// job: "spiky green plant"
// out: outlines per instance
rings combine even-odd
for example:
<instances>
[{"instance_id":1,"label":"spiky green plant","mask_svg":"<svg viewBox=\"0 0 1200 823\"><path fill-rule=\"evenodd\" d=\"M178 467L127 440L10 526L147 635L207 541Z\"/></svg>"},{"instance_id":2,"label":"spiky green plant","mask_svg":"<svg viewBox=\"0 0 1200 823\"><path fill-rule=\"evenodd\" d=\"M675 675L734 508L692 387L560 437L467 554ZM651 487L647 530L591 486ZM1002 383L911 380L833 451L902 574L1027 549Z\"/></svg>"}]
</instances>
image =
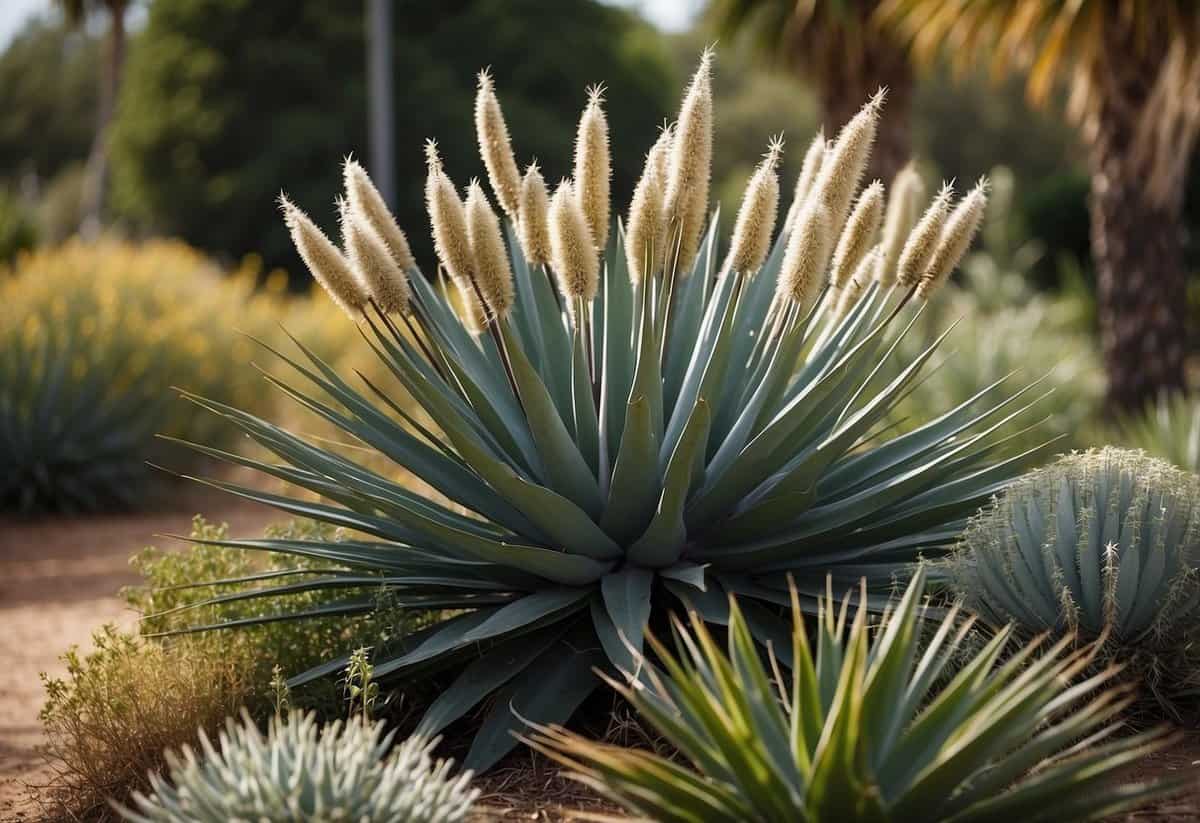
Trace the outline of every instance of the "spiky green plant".
<instances>
[{"instance_id":1,"label":"spiky green plant","mask_svg":"<svg viewBox=\"0 0 1200 823\"><path fill-rule=\"evenodd\" d=\"M973 610L996 624L1012 621L1027 635L1045 631L1061 634L1075 632L1088 640L1103 637L1105 654L1127 662L1145 680L1162 705L1175 713L1173 696L1181 689L1195 690L1196 620L1200 612L1200 578L1196 567L1200 545L1200 478L1141 452L1109 447L1067 455L1013 483L991 507L972 519L957 551L946 560L953 584Z\"/></svg>"},{"instance_id":2,"label":"spiky green plant","mask_svg":"<svg viewBox=\"0 0 1200 823\"><path fill-rule=\"evenodd\" d=\"M1195 395L1178 394L1160 395L1139 414L1121 416L1105 435L1109 441L1129 447L1142 449L1152 456L1164 459L1177 466L1194 473L1200 472L1200 403Z\"/></svg>"},{"instance_id":3,"label":"spiky green plant","mask_svg":"<svg viewBox=\"0 0 1200 823\"><path fill-rule=\"evenodd\" d=\"M235 546L320 558L357 570L241 594L234 598L271 597L300 589L345 590L344 602L325 605L320 614L370 611L377 598L351 594L371 582L389 589L399 608L428 611L445 617L405 642L374 650L375 677L394 681L442 673L455 676L427 712L421 730L433 735L494 694L465 763L485 769L513 746L514 712L541 722L565 722L598 684L593 667L628 667L647 625L686 603L717 622L729 591L745 597L745 608L761 641L786 636L787 579L794 578L811 607L831 573L840 585L863 576L886 589L920 554L948 548L968 516L1005 482L1031 453L1013 454L994 428L1025 402L990 385L983 408L959 406L905 435L888 437L885 419L938 344L935 343L885 377L883 365L897 360L895 341L956 260L981 205L982 189L956 210L944 195L925 225L926 241L903 257L912 280L897 288L881 257L869 251L880 221L863 218L863 210L879 209L878 186L865 201L856 195L883 96L876 96L831 144L792 229L776 234L775 144L752 178L733 245L723 264L716 250L716 219L705 226L712 124L709 54L685 95L678 120L649 152L628 220L605 244L591 237L591 226L608 226L606 131L599 95L592 94L581 126L576 182L563 181L551 197L535 168L517 181L493 85L486 75L480 81L480 146L504 207L519 211L506 235L480 186L471 184L464 202L430 143L426 191L437 255L446 276L438 288L412 265L407 244L379 201L379 208L356 207L352 188L346 218L367 227L349 260L292 204L283 207L301 253L319 279L363 326L366 339L439 430L394 422L388 412L408 414L373 380L361 392L299 343L306 357L284 359L340 405L272 379L301 403L422 479L438 494L425 495L223 403L195 398L287 461L282 466L200 449L281 478L326 497L316 503L223 482L214 484L251 499L358 532L352 539L225 541ZM394 313L379 309L379 276L408 279L410 299ZM345 656L292 678L302 683L343 669ZM346 178L358 188L357 203L374 203L355 163ZM280 609L260 620L302 619L319 613ZM835 256L848 280L826 283ZM941 243L937 228L954 227Z\"/></svg>"},{"instance_id":4,"label":"spiky green plant","mask_svg":"<svg viewBox=\"0 0 1200 823\"><path fill-rule=\"evenodd\" d=\"M1120 769L1170 743L1165 728L1103 743L1119 726L1117 715L1129 699L1125 689L1105 687L1116 672L1112 667L1073 686L1070 679L1086 666L1090 649L1071 651L1066 638L1037 655L1033 643L1002 664L997 663L1011 630L1006 628L972 656L950 680L941 679L970 625L951 610L926 646L920 642L924 572L920 572L873 639L862 600L851 624L830 593L820 601L815 655L810 646L798 595L793 597L794 628L788 645L774 647L769 672L752 636L748 615L730 598L728 651L724 653L699 616L691 614L691 631L675 620L676 652L650 638L665 672L648 668L639 680L612 684L697 770L649 752L589 741L559 727L535 726L530 743L576 771L576 777L646 818L667 823L770 821L928 821L1087 821L1132 808L1177 789L1185 778L1154 784L1120 784ZM791 666L791 684L786 686L778 661Z\"/></svg>"},{"instance_id":5,"label":"spiky green plant","mask_svg":"<svg viewBox=\"0 0 1200 823\"><path fill-rule=\"evenodd\" d=\"M239 724L230 718L215 747L202 730L199 754L187 745L180 753L168 752L168 775L151 774L152 795L134 793L135 810L119 806L123 818L138 823L224 823L235 820L253 820L262 823L358 823L362 821L393 821L397 823L456 823L465 819L479 793L469 787L471 772L451 776L452 762L431 759L434 742L413 736L390 750L393 734L382 735L382 723L369 725L363 720L339 721L322 728L311 714L294 713L273 719L265 737L246 714Z\"/></svg>"}]
</instances>

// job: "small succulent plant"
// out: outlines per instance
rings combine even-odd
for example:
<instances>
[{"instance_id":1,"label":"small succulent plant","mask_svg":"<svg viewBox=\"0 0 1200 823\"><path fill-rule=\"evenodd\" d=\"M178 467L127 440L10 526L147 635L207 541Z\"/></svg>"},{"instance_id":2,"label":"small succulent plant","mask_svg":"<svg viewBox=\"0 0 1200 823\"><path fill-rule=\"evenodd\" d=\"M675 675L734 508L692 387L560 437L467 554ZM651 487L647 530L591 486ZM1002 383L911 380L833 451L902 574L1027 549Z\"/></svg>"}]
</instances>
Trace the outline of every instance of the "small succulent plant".
<instances>
[{"instance_id":1,"label":"small succulent plant","mask_svg":"<svg viewBox=\"0 0 1200 823\"><path fill-rule=\"evenodd\" d=\"M957 551L946 560L953 586L972 610L997 625L1013 621L1025 634L1078 632L1086 640L1104 636L1106 648L1145 672L1157 697L1168 698L1173 679L1190 677L1181 660L1194 657L1195 624L1200 612L1200 579L1195 568L1200 558L1200 478L1138 451L1108 447L1067 455L1013 483L993 504L970 521Z\"/></svg>"},{"instance_id":2,"label":"small succulent plant","mask_svg":"<svg viewBox=\"0 0 1200 823\"><path fill-rule=\"evenodd\" d=\"M576 771L576 777L640 815L662 823L741 823L745 821L944 821L971 822L1095 820L1176 790L1185 778L1153 784L1121 784L1117 774L1127 764L1167 745L1172 736L1164 728L1101 743L1120 724L1113 721L1128 700L1127 687L1108 687L1115 666L1072 685L1071 678L1087 666L1090 649L1071 650L1065 638L1038 655L1033 644L998 665L1011 629L1004 629L948 677L948 663L962 658L960 645L970 624L952 609L926 644L920 630L925 573L920 571L873 639L862 599L852 623L830 593L821 599L813 653L796 592L792 593L793 628L790 646L773 647L769 672L738 604L730 599L728 652L723 652L703 621L692 613L690 632L679 620L674 625L677 652L652 639L664 672L651 665L624 684L609 681L696 769L647 751L594 742L555 726L535 726L529 744ZM792 667L788 686L778 664Z\"/></svg>"},{"instance_id":3,"label":"small succulent plant","mask_svg":"<svg viewBox=\"0 0 1200 823\"><path fill-rule=\"evenodd\" d=\"M227 823L238 819L263 823L359 823L363 821L402 823L455 823L465 819L479 793L469 787L470 772L451 776L451 761L433 761L430 752L435 742L412 736L389 752L393 735L382 735L382 724L369 725L358 719L321 728L313 715L296 714L274 718L265 737L246 715L239 724L230 718L215 747L202 732L199 755L188 746L179 753L168 752L168 775L151 775L152 795L134 794L135 810L118 807L124 819L141 823Z\"/></svg>"}]
</instances>

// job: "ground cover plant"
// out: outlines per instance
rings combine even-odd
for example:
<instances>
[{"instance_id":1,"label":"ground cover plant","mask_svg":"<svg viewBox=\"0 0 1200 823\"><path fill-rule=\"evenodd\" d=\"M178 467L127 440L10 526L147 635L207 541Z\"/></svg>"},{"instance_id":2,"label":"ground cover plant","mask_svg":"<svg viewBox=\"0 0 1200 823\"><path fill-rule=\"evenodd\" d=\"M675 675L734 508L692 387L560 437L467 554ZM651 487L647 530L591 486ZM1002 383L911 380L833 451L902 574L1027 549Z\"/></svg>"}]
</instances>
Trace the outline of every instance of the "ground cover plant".
<instances>
[{"instance_id":1,"label":"ground cover plant","mask_svg":"<svg viewBox=\"0 0 1200 823\"><path fill-rule=\"evenodd\" d=\"M465 820L479 792L469 787L471 773L451 774L453 762L433 759L430 751L437 742L412 737L393 746L394 733L384 735L382 723L370 724L363 718L320 726L314 716L297 713L274 717L265 736L248 715L239 724L230 718L215 744L202 732L199 752L190 747L168 754L168 775L151 775L152 795L136 794L134 808L120 808L124 818L139 823L178 821L222 823L233 820L253 820L262 823L359 823L363 821L401 821L405 823L455 823Z\"/></svg>"},{"instance_id":2,"label":"ground cover plant","mask_svg":"<svg viewBox=\"0 0 1200 823\"><path fill-rule=\"evenodd\" d=\"M153 498L147 459L182 459L188 453L170 449L155 434L210 440L223 435L210 416L171 395L174 384L258 410L266 408L257 380L245 371L253 348L241 332L271 335L282 318L308 330L319 325L306 315L327 315L321 304L305 299L286 301L272 289L257 289L257 269L248 265L230 276L187 245L169 240L140 244L105 238L93 244L77 241L20 256L11 271L0 271L0 400L0 509L24 512L109 510L143 504ZM336 334L308 335L313 344L329 357L337 353Z\"/></svg>"},{"instance_id":3,"label":"ground cover plant","mask_svg":"<svg viewBox=\"0 0 1200 823\"><path fill-rule=\"evenodd\" d=\"M1195 719L1189 705L1196 691L1196 617L1200 604L1195 555L1200 539L1200 478L1138 451L1108 447L1069 455L1016 481L988 508L971 520L957 551L946 560L953 588L972 610L997 626L1012 621L1025 638L1046 631L1060 635L1075 633L1088 640L1100 640L1103 657L1123 662L1171 719Z\"/></svg>"},{"instance_id":4,"label":"ground cover plant","mask_svg":"<svg viewBox=\"0 0 1200 823\"><path fill-rule=\"evenodd\" d=\"M716 221L708 216L712 53L706 53L683 98L676 121L651 148L625 221L612 220L607 125L601 88L591 90L578 127L574 173L550 192L535 164L519 172L491 76L480 74L475 111L480 150L505 226L477 180L462 194L446 174L436 144L428 144L426 196L440 276L428 281L361 165L346 162L340 248L285 197L280 204L298 250L316 279L355 320L394 380L352 382L297 338L298 357L274 350L297 371L273 384L351 438L419 476L437 495L418 492L350 458L220 400L188 394L280 458L259 460L198 444L200 452L253 468L321 497L276 494L222 480L206 481L229 492L348 530L348 540L272 539L221 541L225 545L326 562L349 569L298 582L275 579L221 600L263 602L260 618L193 622L194 631L374 612L378 596L352 593L380 585L396 607L433 616L432 626L373 648L372 661L380 682L416 682L438 674L451 680L420 722L422 734L434 734L486 703L465 766L485 770L511 748L518 715L542 723L565 722L597 685L594 667L627 668L643 646L644 628L683 606L722 623L728 594L736 594L759 642L785 640L789 580L812 609L831 575L839 588L865 577L876 604L920 555L947 549L969 515L1036 454L1036 447L1015 449L996 428L1031 405L1031 393L982 384L975 398L897 436L885 419L936 351L940 338L909 359L897 354L896 343L962 257L983 218L987 186L982 182L957 200L949 185L930 198L888 197L881 182L860 186L885 96L870 100L835 139L811 142L788 216L776 233L781 141L773 139L747 186L728 251L718 254ZM318 608L272 605L278 598L319 589L339 596ZM294 687L337 673L350 658L338 655L290 679ZM423 426L393 399L397 384L437 425Z\"/></svg>"},{"instance_id":5,"label":"ground cover plant","mask_svg":"<svg viewBox=\"0 0 1200 823\"><path fill-rule=\"evenodd\" d=\"M926 644L921 633L925 573L921 571L877 632L871 632L865 599L860 599L852 620L831 593L820 601L812 650L798 594L793 595L790 645L773 648L768 670L738 603L731 598L727 652L694 612L689 625L674 621L675 651L652 639L662 671L648 664L642 676L611 683L697 770L653 753L594 742L557 727L534 726L531 744L574 770L580 779L619 801L632 812L663 823L701 821L792 820L819 821L1094 821L1179 789L1186 777L1155 784L1121 784L1116 778L1123 767L1169 745L1172 735L1164 729L1107 741L1120 726L1119 714L1129 699L1127 689L1110 688L1115 667L1080 680L1092 649L1070 649L1070 639L1028 645L1001 663L1011 629L1002 630L945 680L940 679L971 626L952 609ZM790 680L780 673L780 661L791 666Z\"/></svg>"}]
</instances>

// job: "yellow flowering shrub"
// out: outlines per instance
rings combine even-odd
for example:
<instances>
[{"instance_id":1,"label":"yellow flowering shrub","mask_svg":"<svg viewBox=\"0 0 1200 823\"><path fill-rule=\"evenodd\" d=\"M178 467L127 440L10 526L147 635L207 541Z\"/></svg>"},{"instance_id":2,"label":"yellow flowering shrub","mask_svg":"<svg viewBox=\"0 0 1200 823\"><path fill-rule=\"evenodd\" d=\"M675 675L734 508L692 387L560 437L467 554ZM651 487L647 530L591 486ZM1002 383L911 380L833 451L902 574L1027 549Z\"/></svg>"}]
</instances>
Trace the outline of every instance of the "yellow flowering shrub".
<instances>
[{"instance_id":1,"label":"yellow flowering shrub","mask_svg":"<svg viewBox=\"0 0 1200 823\"><path fill-rule=\"evenodd\" d=\"M179 396L174 387L257 413L266 412L279 397L247 363L260 357L250 335L275 345L284 339L281 326L303 334L320 353L335 359L358 333L322 301L287 296L282 271L262 279L259 263L250 258L230 274L181 241L162 240L134 243L110 238L89 244L75 239L62 246L21 254L10 269L0 271L0 451L9 458L0 467L0 510L95 509L145 502L150 472L146 460L165 459L175 469L189 452L155 437L159 434L213 445L233 430L218 417Z\"/></svg>"}]
</instances>

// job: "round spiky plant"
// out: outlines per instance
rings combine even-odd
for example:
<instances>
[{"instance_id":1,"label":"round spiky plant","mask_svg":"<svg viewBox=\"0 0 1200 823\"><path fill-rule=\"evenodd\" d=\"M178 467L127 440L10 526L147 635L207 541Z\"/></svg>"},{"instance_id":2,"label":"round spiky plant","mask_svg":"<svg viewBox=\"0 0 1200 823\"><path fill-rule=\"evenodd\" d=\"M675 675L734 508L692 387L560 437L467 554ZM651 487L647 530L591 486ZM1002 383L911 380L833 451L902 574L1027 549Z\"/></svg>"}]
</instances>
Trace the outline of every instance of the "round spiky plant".
<instances>
[{"instance_id":1,"label":"round spiky plant","mask_svg":"<svg viewBox=\"0 0 1200 823\"><path fill-rule=\"evenodd\" d=\"M430 283L415 266L407 242L359 165L348 162L343 253L289 201L283 207L298 248L315 276L362 326L367 341L437 430L425 428L393 388L371 382L359 389L297 342L305 356L287 361L319 392L273 380L296 400L423 480L436 494L412 490L331 450L225 405L196 398L285 460L280 466L201 448L321 495L322 503L216 482L242 496L354 531L343 541L226 540L229 545L321 558L341 568L325 576L235 595L267 598L319 587L339 596L315 612L265 608L262 621L371 610L384 586L390 603L439 617L428 629L375 651L375 675L383 680L445 675L448 685L425 715L422 731L432 735L492 697L465 763L484 769L510 748L517 714L539 722L565 722L597 685L594 667L628 667L648 624L685 605L723 622L727 593L737 593L758 638L785 637L789 577L810 607L828 576L887 588L918 556L948 548L968 516L1016 472L1030 453L1014 454L994 429L1024 404L997 386L901 436L889 431L887 417L938 345L895 367L896 341L971 240L984 202L982 186L954 206L947 188L924 215L904 198L899 229L876 243L886 199L879 185L859 190L883 97L872 99L808 168L792 218L776 233L780 142L774 140L748 187L729 254L718 256L716 219L707 220L712 128L709 53L684 96L678 119L650 150L625 223L609 220L608 133L599 92L591 93L580 124L574 177L548 190L537 167L518 174L490 76L481 76L477 109L480 148L506 227L477 182L463 195L445 173L436 145L429 144L426 195L441 277ZM338 671L344 658L293 677L295 685Z\"/></svg>"},{"instance_id":2,"label":"round spiky plant","mask_svg":"<svg viewBox=\"0 0 1200 823\"><path fill-rule=\"evenodd\" d=\"M1089 640L1103 637L1105 654L1127 663L1146 682L1163 707L1178 715L1175 699L1181 689L1194 693L1200 602L1200 478L1138 451L1108 447L1069 455L1014 482L990 507L971 520L957 551L946 560L954 587L974 611L997 625L1012 621L1027 635L1048 631L1060 634L1075 632Z\"/></svg>"},{"instance_id":3,"label":"round spiky plant","mask_svg":"<svg viewBox=\"0 0 1200 823\"><path fill-rule=\"evenodd\" d=\"M451 761L434 761L430 753L435 742L413 736L391 749L392 734L382 735L382 724L368 725L364 720L338 721L322 729L312 715L294 713L273 719L265 737L246 714L240 724L230 718L215 747L202 730L199 755L188 746L179 753L167 752L168 776L150 774L152 795L134 794L135 810L117 807L124 818L137 823L224 823L239 820L267 823L359 823L369 821L400 823L455 823L465 820L479 793L469 788L470 772L451 777Z\"/></svg>"},{"instance_id":4,"label":"round spiky plant","mask_svg":"<svg viewBox=\"0 0 1200 823\"><path fill-rule=\"evenodd\" d=\"M639 681L612 684L697 770L649 752L589 741L558 727L534 727L531 744L576 771L575 776L647 819L666 823L742 823L746 821L851 821L953 823L1090 821L1137 807L1181 788L1192 776L1146 784L1120 783L1120 774L1128 765L1170 745L1173 736L1164 728L1104 743L1120 726L1119 713L1129 700L1127 687L1107 688L1115 667L1076 682L1092 649L1071 650L1068 638L1037 654L1035 643L998 665L1010 628L970 655L961 646L970 622L957 620L953 609L926 642L920 629L924 575L921 571L873 638L862 601L851 624L831 594L821 600L813 653L797 597L793 601L794 629L787 645L773 647L772 663L784 662L793 671L788 685L777 666L769 673L754 642L747 616L731 599L727 654L694 613L690 629L675 621L676 653L652 639L664 671L648 670ZM942 675L966 653L959 672Z\"/></svg>"}]
</instances>

